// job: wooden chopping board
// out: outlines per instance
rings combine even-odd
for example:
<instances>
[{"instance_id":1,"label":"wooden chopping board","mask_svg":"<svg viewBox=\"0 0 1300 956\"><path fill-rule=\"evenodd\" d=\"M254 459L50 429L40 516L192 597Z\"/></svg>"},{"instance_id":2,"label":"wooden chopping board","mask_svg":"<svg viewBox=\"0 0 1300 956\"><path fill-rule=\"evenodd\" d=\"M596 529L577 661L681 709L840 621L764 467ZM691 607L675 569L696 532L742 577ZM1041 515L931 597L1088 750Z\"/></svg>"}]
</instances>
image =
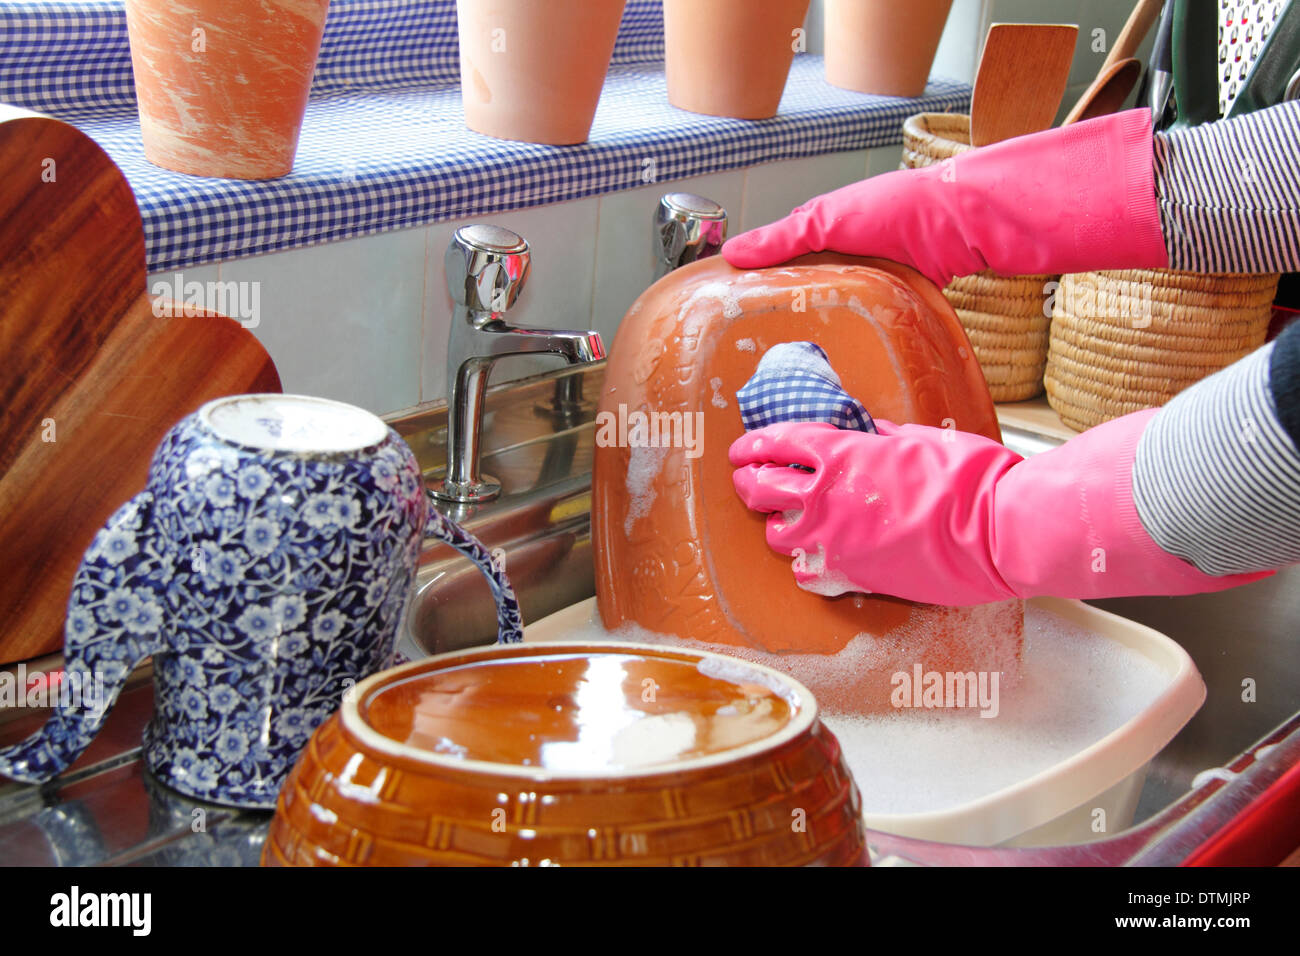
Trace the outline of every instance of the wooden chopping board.
<instances>
[{"instance_id":1,"label":"wooden chopping board","mask_svg":"<svg viewBox=\"0 0 1300 956\"><path fill-rule=\"evenodd\" d=\"M171 425L210 399L228 394L282 390L273 361L253 335L234 320L205 311L158 318L146 288L143 226L132 191L121 171L93 140L65 122L16 108L0 105L0 568L0 664L58 651L63 645L63 622L73 574L95 533L116 508L142 489L154 450Z\"/></svg>"}]
</instances>

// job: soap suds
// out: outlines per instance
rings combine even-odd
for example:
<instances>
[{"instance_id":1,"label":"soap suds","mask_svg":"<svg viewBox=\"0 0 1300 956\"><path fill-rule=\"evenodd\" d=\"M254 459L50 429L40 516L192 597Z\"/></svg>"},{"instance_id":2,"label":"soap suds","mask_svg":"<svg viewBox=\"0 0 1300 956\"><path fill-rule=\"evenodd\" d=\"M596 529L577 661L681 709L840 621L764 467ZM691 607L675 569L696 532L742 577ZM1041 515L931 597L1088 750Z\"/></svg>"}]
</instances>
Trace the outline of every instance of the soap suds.
<instances>
[{"instance_id":1,"label":"soap suds","mask_svg":"<svg viewBox=\"0 0 1300 956\"><path fill-rule=\"evenodd\" d=\"M869 593L851 581L842 571L826 568L824 546L818 543L816 552L808 555L799 549L795 549L793 569L802 574L812 576L796 580L797 586L806 591L826 597L835 597L852 592ZM796 514L801 516L802 512L783 512L783 515Z\"/></svg>"},{"instance_id":2,"label":"soap suds","mask_svg":"<svg viewBox=\"0 0 1300 956\"><path fill-rule=\"evenodd\" d=\"M636 445L631 447L626 478L626 487L628 494L628 508L624 524L625 535L630 537L636 521L649 513L657 493L654 485L670 449Z\"/></svg>"},{"instance_id":3,"label":"soap suds","mask_svg":"<svg viewBox=\"0 0 1300 956\"><path fill-rule=\"evenodd\" d=\"M803 590L826 597L836 597L850 593L870 593L850 580L846 575L839 571L823 569L814 577L796 583Z\"/></svg>"},{"instance_id":4,"label":"soap suds","mask_svg":"<svg viewBox=\"0 0 1300 956\"><path fill-rule=\"evenodd\" d=\"M710 385L713 391L712 398L712 406L719 408L728 408L728 401L723 397L720 390L724 380L720 377L714 377L710 379Z\"/></svg>"},{"instance_id":5,"label":"soap suds","mask_svg":"<svg viewBox=\"0 0 1300 956\"><path fill-rule=\"evenodd\" d=\"M1091 745L1142 711L1169 684L1169 675L1144 655L1032 607L1026 609L1025 646L1021 680L1011 693L1003 693L998 718L983 721L974 710L948 711L909 710L891 714L866 716L827 712L824 720L844 746L869 813L918 813L961 805L1040 773Z\"/></svg>"},{"instance_id":6,"label":"soap suds","mask_svg":"<svg viewBox=\"0 0 1300 956\"><path fill-rule=\"evenodd\" d=\"M458 744L444 736L439 738L437 744L433 748L433 752L463 758L468 754L468 749L464 746Z\"/></svg>"},{"instance_id":7,"label":"soap suds","mask_svg":"<svg viewBox=\"0 0 1300 956\"><path fill-rule=\"evenodd\" d=\"M931 812L956 807L988 795L1048 769L1095 743L1145 709L1168 685L1171 677L1147 656L1031 605L1025 608L1025 646L1020 667L1004 672L998 717L982 720L977 709L905 709L882 714L857 714L823 705L822 718L839 740L862 795L864 810L871 814ZM620 640L709 650L762 664L792 675L806 685L851 685L855 677L891 658L897 646L893 639L860 634L836 655L797 654L777 655L749 648L682 640L628 625L609 632L596 623L564 633L565 641ZM1007 613L1004 605L989 605L988 614Z\"/></svg>"}]
</instances>

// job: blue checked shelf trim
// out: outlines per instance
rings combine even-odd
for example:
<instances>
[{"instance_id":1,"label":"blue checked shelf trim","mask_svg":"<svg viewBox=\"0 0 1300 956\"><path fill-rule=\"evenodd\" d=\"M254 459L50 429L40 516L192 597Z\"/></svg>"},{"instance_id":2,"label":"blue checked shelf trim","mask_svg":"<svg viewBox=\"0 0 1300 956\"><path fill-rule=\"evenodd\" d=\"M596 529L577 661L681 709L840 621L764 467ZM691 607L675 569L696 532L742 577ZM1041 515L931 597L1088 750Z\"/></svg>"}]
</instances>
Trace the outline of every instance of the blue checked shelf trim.
<instances>
[{"instance_id":1,"label":"blue checked shelf trim","mask_svg":"<svg viewBox=\"0 0 1300 956\"><path fill-rule=\"evenodd\" d=\"M964 83L934 78L921 99L877 97L841 90L824 83L820 57L797 56L778 117L758 122L702 116L670 107L663 73L662 0L628 0L614 57L588 144L560 147L500 141L467 130L460 99L454 0L333 0L293 173L279 181L245 182L192 177L158 168L145 161L136 112L123 4L118 0L0 0L0 101L50 113L78 126L102 146L131 182L144 222L148 268L151 273L450 220L460 220L624 190L772 161L897 144L904 118L916 112L964 110L971 92Z\"/></svg>"}]
</instances>

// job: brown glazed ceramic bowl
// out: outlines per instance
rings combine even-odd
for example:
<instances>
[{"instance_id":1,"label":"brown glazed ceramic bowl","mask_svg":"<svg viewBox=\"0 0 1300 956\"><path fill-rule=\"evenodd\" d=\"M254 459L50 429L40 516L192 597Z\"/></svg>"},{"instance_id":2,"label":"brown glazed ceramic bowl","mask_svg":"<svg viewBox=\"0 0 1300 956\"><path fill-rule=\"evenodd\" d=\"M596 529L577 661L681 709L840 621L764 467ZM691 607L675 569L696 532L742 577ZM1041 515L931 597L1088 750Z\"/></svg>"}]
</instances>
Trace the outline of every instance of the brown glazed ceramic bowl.
<instances>
[{"instance_id":1,"label":"brown glazed ceramic bowl","mask_svg":"<svg viewBox=\"0 0 1300 956\"><path fill-rule=\"evenodd\" d=\"M866 865L867 855L860 799L837 740L821 723L813 697L801 684L773 670L717 654L640 644L584 642L496 645L436 656L374 675L349 692L340 711L317 730L282 790L263 854L263 865Z\"/></svg>"}]
</instances>

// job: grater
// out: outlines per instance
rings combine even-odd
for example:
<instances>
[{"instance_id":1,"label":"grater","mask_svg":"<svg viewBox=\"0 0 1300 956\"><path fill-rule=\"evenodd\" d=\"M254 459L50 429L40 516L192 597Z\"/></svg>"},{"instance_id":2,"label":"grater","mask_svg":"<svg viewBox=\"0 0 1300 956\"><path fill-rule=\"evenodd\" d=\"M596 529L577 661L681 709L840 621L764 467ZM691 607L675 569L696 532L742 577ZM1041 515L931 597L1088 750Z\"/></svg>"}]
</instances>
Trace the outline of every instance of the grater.
<instances>
[{"instance_id":1,"label":"grater","mask_svg":"<svg viewBox=\"0 0 1300 956\"><path fill-rule=\"evenodd\" d=\"M1219 0L1218 40L1219 52L1218 82L1220 116L1227 115L1269 34L1287 6L1287 0L1245 0Z\"/></svg>"}]
</instances>

